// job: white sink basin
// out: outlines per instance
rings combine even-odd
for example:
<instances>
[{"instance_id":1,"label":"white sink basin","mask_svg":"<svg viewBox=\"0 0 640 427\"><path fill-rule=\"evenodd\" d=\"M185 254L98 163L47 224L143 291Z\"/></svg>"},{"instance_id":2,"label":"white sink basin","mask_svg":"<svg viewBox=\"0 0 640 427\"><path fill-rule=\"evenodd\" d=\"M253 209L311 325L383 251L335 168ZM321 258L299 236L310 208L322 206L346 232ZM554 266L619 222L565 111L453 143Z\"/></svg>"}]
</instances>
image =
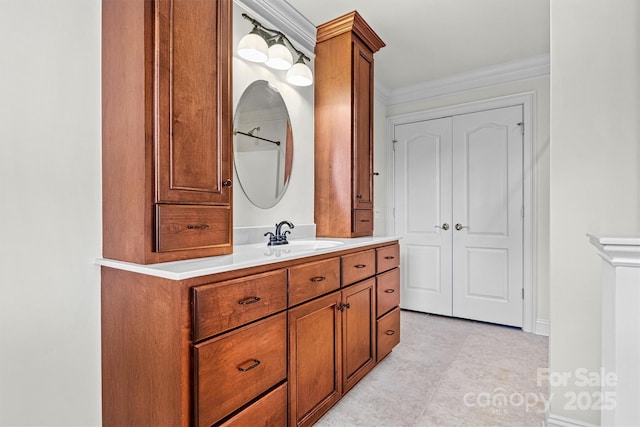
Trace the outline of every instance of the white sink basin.
<instances>
[{"instance_id":1,"label":"white sink basin","mask_svg":"<svg viewBox=\"0 0 640 427\"><path fill-rule=\"evenodd\" d=\"M335 247L343 245L343 242L328 240L290 240L288 244L282 245L267 246L267 243L261 243L254 245L254 247L265 248L269 248L275 250L313 250L329 248Z\"/></svg>"},{"instance_id":2,"label":"white sink basin","mask_svg":"<svg viewBox=\"0 0 640 427\"><path fill-rule=\"evenodd\" d=\"M330 248L338 246L343 245L343 243L338 241L324 240L291 240L288 244L283 246L307 246L315 249Z\"/></svg>"}]
</instances>

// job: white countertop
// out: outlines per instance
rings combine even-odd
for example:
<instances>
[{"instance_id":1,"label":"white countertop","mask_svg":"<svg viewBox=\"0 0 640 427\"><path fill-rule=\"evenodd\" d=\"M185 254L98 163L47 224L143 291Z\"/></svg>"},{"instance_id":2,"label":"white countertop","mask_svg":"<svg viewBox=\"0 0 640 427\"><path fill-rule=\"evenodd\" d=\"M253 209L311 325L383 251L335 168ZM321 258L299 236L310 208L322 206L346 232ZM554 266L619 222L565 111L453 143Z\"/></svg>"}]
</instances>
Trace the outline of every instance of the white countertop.
<instances>
[{"instance_id":1,"label":"white countertop","mask_svg":"<svg viewBox=\"0 0 640 427\"><path fill-rule=\"evenodd\" d=\"M234 254L146 265L101 258L95 262L99 265L174 280L179 280L263 265L286 260L297 259L315 255L395 241L398 237L388 236L390 237L366 237L349 239L325 238L298 240L292 240L290 245L275 246L269 247L266 243L239 245L234 246Z\"/></svg>"}]
</instances>

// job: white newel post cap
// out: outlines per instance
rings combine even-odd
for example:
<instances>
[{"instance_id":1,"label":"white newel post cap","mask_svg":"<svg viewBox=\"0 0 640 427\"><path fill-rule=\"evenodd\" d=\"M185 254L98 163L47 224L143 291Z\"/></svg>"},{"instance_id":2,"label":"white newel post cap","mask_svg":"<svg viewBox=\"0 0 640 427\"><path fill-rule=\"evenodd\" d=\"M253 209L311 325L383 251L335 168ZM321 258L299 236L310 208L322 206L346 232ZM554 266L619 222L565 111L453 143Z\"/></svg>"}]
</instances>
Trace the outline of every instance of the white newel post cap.
<instances>
[{"instance_id":1,"label":"white newel post cap","mask_svg":"<svg viewBox=\"0 0 640 427\"><path fill-rule=\"evenodd\" d=\"M587 234L591 242L596 248L600 256L607 262L615 267L636 267L640 268L640 235L601 235Z\"/></svg>"}]
</instances>

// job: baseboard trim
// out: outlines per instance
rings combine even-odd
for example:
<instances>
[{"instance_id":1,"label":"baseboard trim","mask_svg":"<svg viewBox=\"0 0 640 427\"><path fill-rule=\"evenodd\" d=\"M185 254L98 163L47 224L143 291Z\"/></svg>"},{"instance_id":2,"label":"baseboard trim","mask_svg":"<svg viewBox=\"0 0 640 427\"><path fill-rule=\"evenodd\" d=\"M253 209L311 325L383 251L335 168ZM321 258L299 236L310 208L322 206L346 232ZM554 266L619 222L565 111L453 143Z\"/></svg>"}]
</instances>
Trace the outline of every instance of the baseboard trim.
<instances>
[{"instance_id":1,"label":"baseboard trim","mask_svg":"<svg viewBox=\"0 0 640 427\"><path fill-rule=\"evenodd\" d=\"M552 414L548 414L546 420L544 424L545 427L598 427L597 425L589 423L575 419Z\"/></svg>"},{"instance_id":2,"label":"baseboard trim","mask_svg":"<svg viewBox=\"0 0 640 427\"><path fill-rule=\"evenodd\" d=\"M550 334L550 324L549 320L539 319L536 319L535 331L534 333L538 335L549 336Z\"/></svg>"}]
</instances>

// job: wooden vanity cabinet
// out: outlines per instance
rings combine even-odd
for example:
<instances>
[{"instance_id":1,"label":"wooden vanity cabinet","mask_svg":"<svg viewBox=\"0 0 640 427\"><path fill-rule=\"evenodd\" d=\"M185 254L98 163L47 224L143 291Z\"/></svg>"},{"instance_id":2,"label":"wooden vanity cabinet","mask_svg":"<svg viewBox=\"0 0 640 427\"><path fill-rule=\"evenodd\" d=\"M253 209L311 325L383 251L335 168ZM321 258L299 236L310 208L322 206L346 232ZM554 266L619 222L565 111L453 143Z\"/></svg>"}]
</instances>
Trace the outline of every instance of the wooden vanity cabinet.
<instances>
[{"instance_id":1,"label":"wooden vanity cabinet","mask_svg":"<svg viewBox=\"0 0 640 427\"><path fill-rule=\"evenodd\" d=\"M103 257L112 259L145 264L232 253L232 172L231 131L232 109L231 82L232 0L199 1L157 0L102 0L102 71Z\"/></svg>"},{"instance_id":2,"label":"wooden vanity cabinet","mask_svg":"<svg viewBox=\"0 0 640 427\"><path fill-rule=\"evenodd\" d=\"M373 368L381 356L389 353L399 338L399 309L393 300L385 302L375 296L398 283L397 244L393 242L349 249L182 280L173 280L102 266L102 410L104 426L152 425L189 426L233 426L262 425L276 427L312 425Z\"/></svg>"},{"instance_id":3,"label":"wooden vanity cabinet","mask_svg":"<svg viewBox=\"0 0 640 427\"><path fill-rule=\"evenodd\" d=\"M315 68L315 217L317 235L323 237L353 237L370 236L373 232L373 107L374 60L372 55L385 45L356 11L321 25L317 29Z\"/></svg>"}]
</instances>

